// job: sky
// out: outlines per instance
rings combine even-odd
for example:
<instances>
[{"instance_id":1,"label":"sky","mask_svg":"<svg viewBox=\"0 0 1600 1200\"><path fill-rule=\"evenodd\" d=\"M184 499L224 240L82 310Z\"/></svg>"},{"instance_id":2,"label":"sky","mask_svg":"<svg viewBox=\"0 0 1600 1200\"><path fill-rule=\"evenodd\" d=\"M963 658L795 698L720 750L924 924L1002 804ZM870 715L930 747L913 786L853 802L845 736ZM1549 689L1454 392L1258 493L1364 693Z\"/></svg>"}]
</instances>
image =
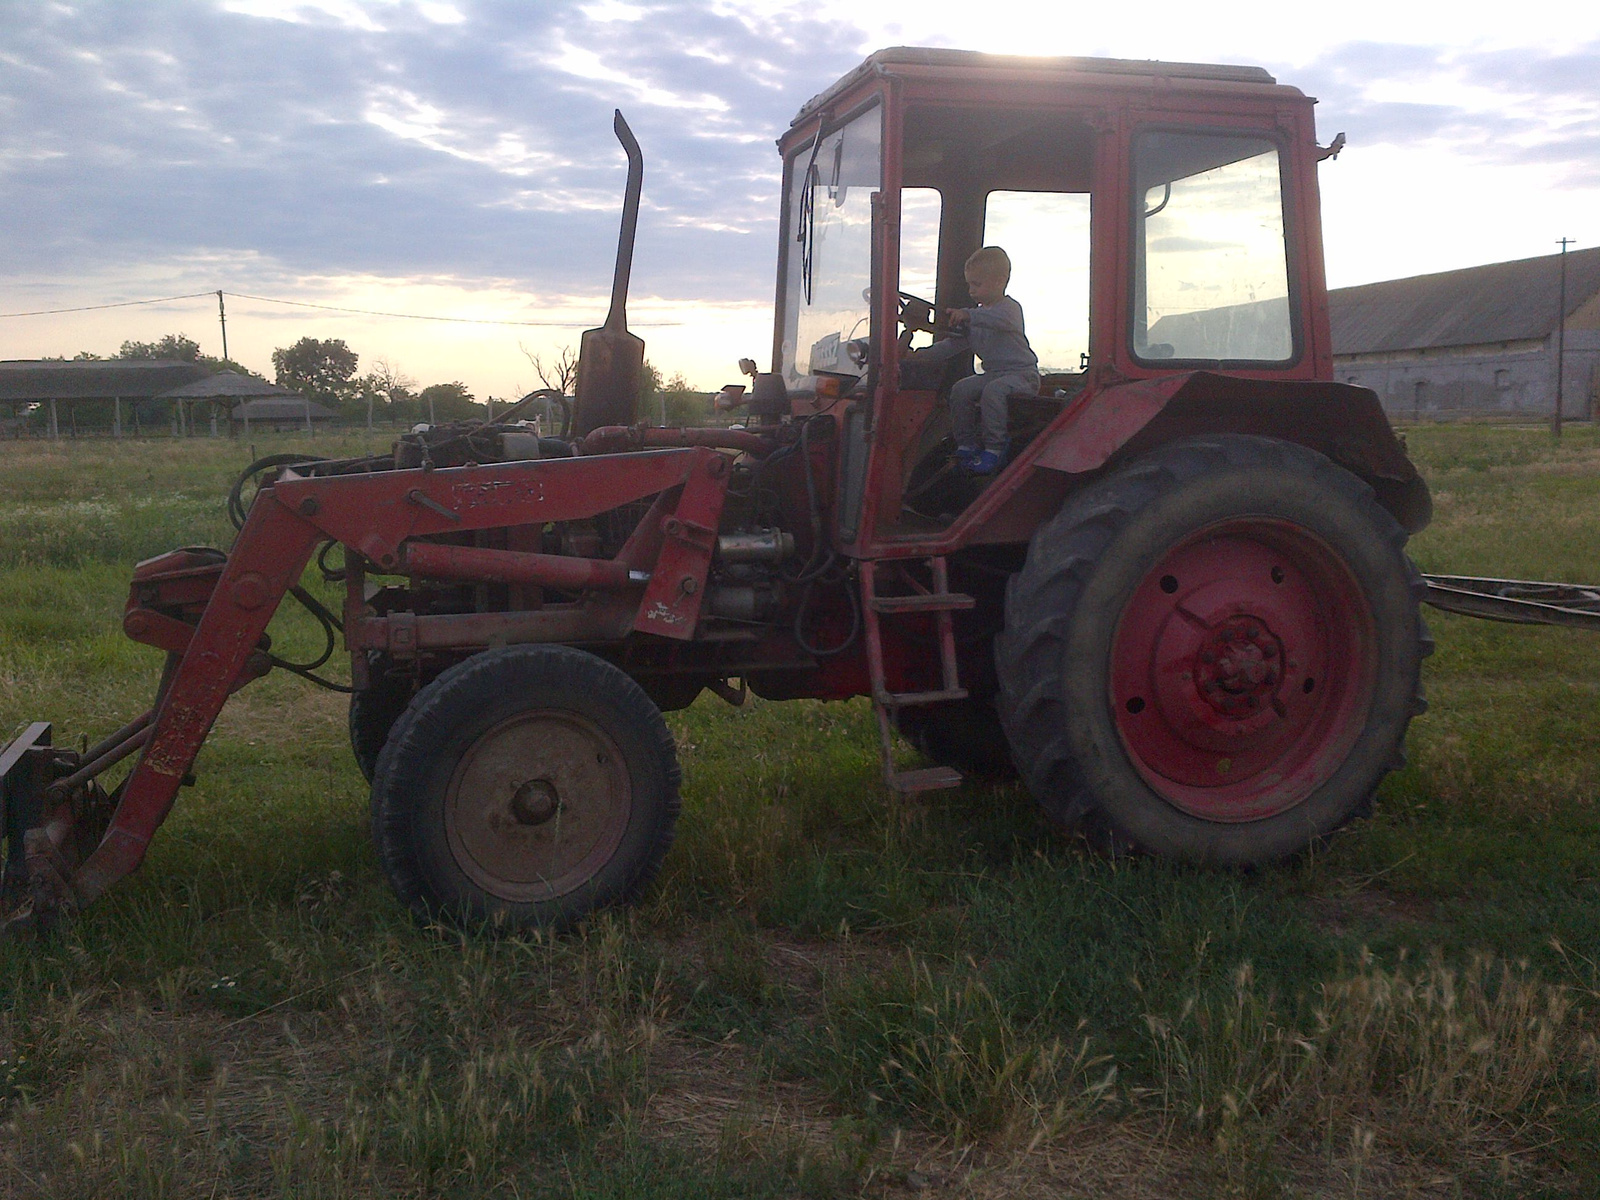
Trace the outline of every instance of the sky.
<instances>
[{"instance_id":1,"label":"sky","mask_svg":"<svg viewBox=\"0 0 1600 1200\"><path fill-rule=\"evenodd\" d=\"M921 44L1005 53L1096 55L1258 65L1318 99L1318 134L1347 133L1348 149L1320 168L1328 278L1333 287L1554 252L1563 235L1582 248L1600 243L1600 3L1528 0L1515 6L1351 1L1335 7L1152 1L1126 6L920 0L915 4L777 0L476 2L464 0L117 0L100 4L0 0L0 315L226 290L230 356L270 377L272 350L306 336L344 339L369 368L378 358L422 384L461 380L478 396L514 397L540 384L527 355L551 357L605 317L626 163L611 131L611 110L621 107L644 148L645 182L628 313L655 367L707 390L736 380L738 358L769 359L780 170L774 143L802 104L878 47ZM184 331L212 355L220 351L215 298L0 320L0 359L115 352L122 341ZM452 323L337 313L271 301L457 318Z\"/></svg>"}]
</instances>

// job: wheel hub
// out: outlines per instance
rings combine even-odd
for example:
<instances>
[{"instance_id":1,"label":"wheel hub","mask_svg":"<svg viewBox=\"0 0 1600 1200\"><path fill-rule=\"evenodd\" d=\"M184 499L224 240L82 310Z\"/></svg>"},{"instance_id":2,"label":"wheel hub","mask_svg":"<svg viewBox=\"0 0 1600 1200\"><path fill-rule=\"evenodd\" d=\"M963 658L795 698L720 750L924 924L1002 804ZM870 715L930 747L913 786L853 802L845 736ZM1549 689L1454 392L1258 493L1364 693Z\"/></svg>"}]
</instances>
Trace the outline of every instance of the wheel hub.
<instances>
[{"instance_id":1,"label":"wheel hub","mask_svg":"<svg viewBox=\"0 0 1600 1200\"><path fill-rule=\"evenodd\" d=\"M612 856L626 831L632 809L632 790L623 753L609 734L594 722L574 712L552 709L523 712L481 733L463 755L446 793L444 818L450 849L461 869L484 891L508 901L531 902L563 895L584 884Z\"/></svg>"},{"instance_id":2,"label":"wheel hub","mask_svg":"<svg viewBox=\"0 0 1600 1200\"><path fill-rule=\"evenodd\" d=\"M553 818L560 807L560 800L553 784L547 779L534 779L523 782L512 794L509 804L509 811L513 820L520 825L533 826L541 825Z\"/></svg>"},{"instance_id":3,"label":"wheel hub","mask_svg":"<svg viewBox=\"0 0 1600 1200\"><path fill-rule=\"evenodd\" d=\"M1198 532L1170 550L1129 596L1114 637L1111 670L1113 716L1124 746L1139 773L1163 799L1190 815L1221 822L1256 821L1285 811L1306 799L1338 767L1358 734L1371 693L1375 646L1370 604L1337 554L1313 534L1287 522L1249 517Z\"/></svg>"},{"instance_id":4,"label":"wheel hub","mask_svg":"<svg viewBox=\"0 0 1600 1200\"><path fill-rule=\"evenodd\" d=\"M1241 616L1227 619L1212 630L1201 644L1192 674L1201 695L1217 713L1231 718L1248 715L1271 703L1281 677L1282 650L1280 642L1263 621L1253 616Z\"/></svg>"}]
</instances>

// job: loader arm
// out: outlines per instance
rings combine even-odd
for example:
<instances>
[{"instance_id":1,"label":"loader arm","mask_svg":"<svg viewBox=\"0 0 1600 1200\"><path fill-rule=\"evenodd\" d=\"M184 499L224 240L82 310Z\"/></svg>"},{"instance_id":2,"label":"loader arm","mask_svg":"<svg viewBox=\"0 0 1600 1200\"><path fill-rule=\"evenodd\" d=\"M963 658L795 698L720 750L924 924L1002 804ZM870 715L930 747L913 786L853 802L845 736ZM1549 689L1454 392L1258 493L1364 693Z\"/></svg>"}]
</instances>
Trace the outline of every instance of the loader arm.
<instances>
[{"instance_id":1,"label":"loader arm","mask_svg":"<svg viewBox=\"0 0 1600 1200\"><path fill-rule=\"evenodd\" d=\"M198 624L154 710L154 720L145 751L126 782L102 842L70 879L70 899L79 906L89 903L142 864L150 840L171 809L177 792L230 693L239 685L269 623L289 588L297 583L317 542L324 536L313 524L281 503L269 489L252 506Z\"/></svg>"}]
</instances>

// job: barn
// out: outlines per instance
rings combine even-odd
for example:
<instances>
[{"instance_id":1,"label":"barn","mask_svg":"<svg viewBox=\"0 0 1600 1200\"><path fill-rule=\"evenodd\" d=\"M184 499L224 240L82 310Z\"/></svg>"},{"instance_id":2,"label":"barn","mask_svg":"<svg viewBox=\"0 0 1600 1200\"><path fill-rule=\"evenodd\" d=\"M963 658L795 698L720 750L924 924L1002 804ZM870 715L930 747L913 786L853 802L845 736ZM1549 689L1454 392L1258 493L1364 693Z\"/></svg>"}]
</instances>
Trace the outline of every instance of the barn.
<instances>
[{"instance_id":1,"label":"barn","mask_svg":"<svg viewBox=\"0 0 1600 1200\"><path fill-rule=\"evenodd\" d=\"M1565 254L1565 307L1562 303L1562 255L1557 254L1333 290L1329 295L1336 379L1376 390L1391 420L1425 420L1470 418L1547 419L1553 414L1557 392L1557 359L1562 358L1562 416L1590 420L1600 404L1600 251L1600 247ZM1561 354L1563 310L1565 317L1565 348Z\"/></svg>"},{"instance_id":2,"label":"barn","mask_svg":"<svg viewBox=\"0 0 1600 1200\"><path fill-rule=\"evenodd\" d=\"M160 360L12 360L0 362L0 406L4 406L15 423L36 408L43 406L48 436L58 437L63 425L76 434L81 414L93 425L108 426L120 437L126 421L138 421L140 409L165 392L205 377L209 369L198 363Z\"/></svg>"}]
</instances>

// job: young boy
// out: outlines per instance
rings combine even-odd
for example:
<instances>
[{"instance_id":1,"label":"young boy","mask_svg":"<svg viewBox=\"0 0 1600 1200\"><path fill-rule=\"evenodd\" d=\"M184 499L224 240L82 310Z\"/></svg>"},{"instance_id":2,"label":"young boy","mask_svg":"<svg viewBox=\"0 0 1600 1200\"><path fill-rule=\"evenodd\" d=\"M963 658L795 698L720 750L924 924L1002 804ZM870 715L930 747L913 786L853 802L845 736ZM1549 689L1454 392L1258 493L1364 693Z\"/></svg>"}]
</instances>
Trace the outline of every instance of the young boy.
<instances>
[{"instance_id":1,"label":"young boy","mask_svg":"<svg viewBox=\"0 0 1600 1200\"><path fill-rule=\"evenodd\" d=\"M941 361L970 351L980 359L982 372L959 380L951 389L950 403L958 466L968 475L991 476L1005 463L1009 449L1007 428L1008 400L1014 396L1036 396L1040 387L1037 359L1026 338L1021 305L1005 293L1011 274L1011 262L1003 248L988 245L973 253L965 265L965 277L975 307L946 309L947 324L958 333L916 353L921 360Z\"/></svg>"}]
</instances>

